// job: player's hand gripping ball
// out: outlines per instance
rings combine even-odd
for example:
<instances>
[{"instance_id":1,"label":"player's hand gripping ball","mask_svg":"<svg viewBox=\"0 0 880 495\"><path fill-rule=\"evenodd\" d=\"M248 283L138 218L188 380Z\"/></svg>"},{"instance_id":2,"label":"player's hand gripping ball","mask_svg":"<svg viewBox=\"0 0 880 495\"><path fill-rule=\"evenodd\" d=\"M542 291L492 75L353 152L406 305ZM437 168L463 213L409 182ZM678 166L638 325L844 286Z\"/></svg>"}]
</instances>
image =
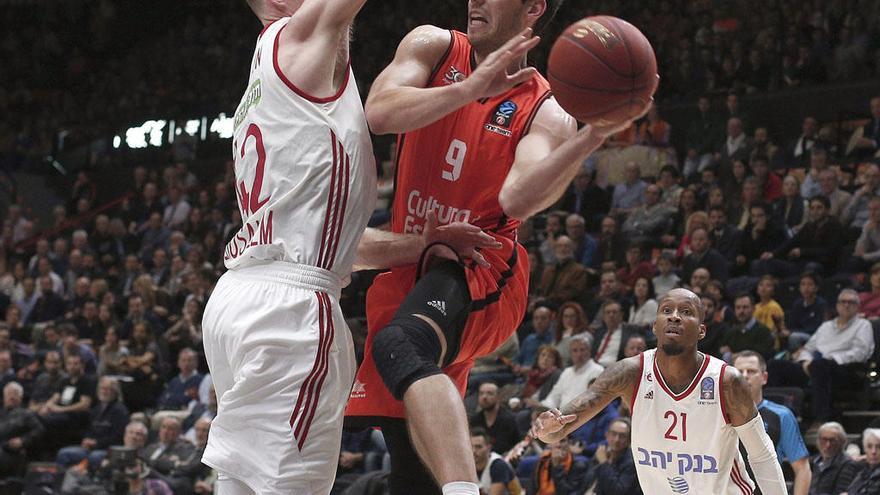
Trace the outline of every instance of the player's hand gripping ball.
<instances>
[{"instance_id":1,"label":"player's hand gripping ball","mask_svg":"<svg viewBox=\"0 0 880 495\"><path fill-rule=\"evenodd\" d=\"M581 122L600 127L610 127L640 117L650 102L659 82L656 59L653 49L645 36L633 25L619 18L608 16L596 16L583 19L568 27L556 41L552 48L548 63L548 78L553 94L563 109Z\"/></svg>"}]
</instances>

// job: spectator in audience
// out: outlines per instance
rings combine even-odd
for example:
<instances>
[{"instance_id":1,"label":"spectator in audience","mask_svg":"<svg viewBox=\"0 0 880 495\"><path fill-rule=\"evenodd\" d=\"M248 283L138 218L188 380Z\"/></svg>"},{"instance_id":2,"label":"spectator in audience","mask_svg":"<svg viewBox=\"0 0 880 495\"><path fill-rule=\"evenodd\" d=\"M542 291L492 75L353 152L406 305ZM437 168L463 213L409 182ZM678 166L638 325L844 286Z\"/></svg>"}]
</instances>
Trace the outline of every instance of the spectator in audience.
<instances>
[{"instance_id":1,"label":"spectator in audience","mask_svg":"<svg viewBox=\"0 0 880 495\"><path fill-rule=\"evenodd\" d=\"M810 169L801 186L801 196L806 199L809 200L816 196L821 194L820 181L820 173L828 168L828 153L826 149L817 146L810 149Z\"/></svg>"},{"instance_id":2,"label":"spectator in audience","mask_svg":"<svg viewBox=\"0 0 880 495\"><path fill-rule=\"evenodd\" d=\"M593 269L612 270L618 266L622 266L624 262L624 255L626 242L625 238L618 228L618 224L614 217L607 216L602 219L600 232L597 241L597 252L592 267ZM612 266L607 267L608 263Z\"/></svg>"},{"instance_id":3,"label":"spectator in audience","mask_svg":"<svg viewBox=\"0 0 880 495\"><path fill-rule=\"evenodd\" d=\"M829 169L825 169L819 173L820 194L828 198L830 203L829 215L841 219L843 212L851 200L852 195L848 192L844 191L839 188L837 173L833 170Z\"/></svg>"},{"instance_id":4,"label":"spectator in audience","mask_svg":"<svg viewBox=\"0 0 880 495\"><path fill-rule=\"evenodd\" d=\"M644 204L645 192L647 185L640 177L641 173L639 165L635 162L626 162L624 170L625 174L625 181L615 186L612 199L610 215L617 217L625 217L631 214Z\"/></svg>"},{"instance_id":5,"label":"spectator in audience","mask_svg":"<svg viewBox=\"0 0 880 495\"><path fill-rule=\"evenodd\" d=\"M785 313L786 323L786 329L789 333L789 350L794 351L804 345L824 321L830 318L830 311L827 301L822 297L818 295L819 280L818 276L810 272L805 272L799 278L799 292L800 296L789 308Z\"/></svg>"},{"instance_id":6,"label":"spectator in audience","mask_svg":"<svg viewBox=\"0 0 880 495\"><path fill-rule=\"evenodd\" d=\"M611 299L603 304L601 309L602 315L602 324L594 333L596 341L592 343L596 362L603 366L607 367L623 358L624 345L629 335L633 330L629 328L625 328L623 324L623 306L615 300Z\"/></svg>"},{"instance_id":7,"label":"spectator in audience","mask_svg":"<svg viewBox=\"0 0 880 495\"><path fill-rule=\"evenodd\" d=\"M570 450L569 439L566 437L558 441L550 444L548 449L542 454L538 462L533 479L533 489L528 492L539 495L581 495L587 487L586 483L587 465L583 460L576 459Z\"/></svg>"},{"instance_id":8,"label":"spectator in audience","mask_svg":"<svg viewBox=\"0 0 880 495\"><path fill-rule=\"evenodd\" d=\"M726 210L718 205L709 209L708 215L710 228L708 233L709 237L710 246L718 251L727 261L731 266L735 261L738 251L742 232L727 221Z\"/></svg>"},{"instance_id":9,"label":"spectator in audience","mask_svg":"<svg viewBox=\"0 0 880 495\"><path fill-rule=\"evenodd\" d=\"M575 302L568 302L559 307L558 313L560 316L560 323L555 325L554 334L554 345L559 354L564 365L568 365L570 361L568 340L574 335L587 331L589 324L585 313L581 305Z\"/></svg>"},{"instance_id":10,"label":"spectator in audience","mask_svg":"<svg viewBox=\"0 0 880 495\"><path fill-rule=\"evenodd\" d=\"M850 270L858 272L863 271L880 260L880 197L873 197L868 203L868 207L869 217L862 227L860 235L856 243L852 258L850 264Z\"/></svg>"},{"instance_id":11,"label":"spectator in audience","mask_svg":"<svg viewBox=\"0 0 880 495\"><path fill-rule=\"evenodd\" d=\"M574 244L574 259L584 266L590 266L597 249L597 243L595 239L586 232L586 220L580 215L575 213L567 216L565 222L565 228L566 234Z\"/></svg>"},{"instance_id":12,"label":"spectator in audience","mask_svg":"<svg viewBox=\"0 0 880 495\"><path fill-rule=\"evenodd\" d=\"M546 266L541 277L541 285L538 290L539 294L558 303L571 300L583 295L587 289L588 275L587 268L574 258L575 243L569 237L563 235L556 239L554 244L555 264Z\"/></svg>"},{"instance_id":13,"label":"spectator in audience","mask_svg":"<svg viewBox=\"0 0 880 495\"><path fill-rule=\"evenodd\" d=\"M647 344L644 336L637 334L630 334L627 339L624 348L624 358L636 356L647 349Z\"/></svg>"},{"instance_id":14,"label":"spectator in audience","mask_svg":"<svg viewBox=\"0 0 880 495\"><path fill-rule=\"evenodd\" d=\"M661 167L657 184L661 190L661 201L667 208L674 209L678 208L681 194L684 189L679 183L680 178L677 167L674 165L668 164Z\"/></svg>"},{"instance_id":15,"label":"spectator in audience","mask_svg":"<svg viewBox=\"0 0 880 495\"><path fill-rule=\"evenodd\" d=\"M481 493L493 495L518 495L522 493L522 488L511 465L500 455L495 451L503 449L498 449L493 445L492 436L484 428L472 427L470 433L471 444Z\"/></svg>"},{"instance_id":16,"label":"spectator in audience","mask_svg":"<svg viewBox=\"0 0 880 495\"><path fill-rule=\"evenodd\" d=\"M120 360L120 371L126 376L131 378L131 382L125 382L123 389L128 408L133 411L138 411L155 406L157 392L160 386L159 381L161 365L161 358L159 349L151 335L145 322L140 322L134 325L128 347L129 354Z\"/></svg>"},{"instance_id":17,"label":"spectator in audience","mask_svg":"<svg viewBox=\"0 0 880 495\"><path fill-rule=\"evenodd\" d=\"M4 386L8 383L14 381L17 376L13 367L13 357L11 351L4 349L0 351L0 387Z\"/></svg>"},{"instance_id":18,"label":"spectator in audience","mask_svg":"<svg viewBox=\"0 0 880 495\"><path fill-rule=\"evenodd\" d=\"M847 441L846 431L838 422L826 422L819 427L817 433L817 447L820 453L809 460L812 474L809 495L840 494L846 491L854 478L858 467L844 451Z\"/></svg>"},{"instance_id":19,"label":"spectator in audience","mask_svg":"<svg viewBox=\"0 0 880 495\"><path fill-rule=\"evenodd\" d=\"M69 323L64 323L59 326L61 337L61 346L62 360L71 355L79 355L82 359L85 374L94 375L97 371L97 359L94 352L89 346L79 343L79 336L76 327Z\"/></svg>"},{"instance_id":20,"label":"spectator in audience","mask_svg":"<svg viewBox=\"0 0 880 495\"><path fill-rule=\"evenodd\" d=\"M765 275L759 280L757 288L758 300L755 306L754 315L757 321L764 325L779 339L784 326L784 312L782 308L774 298L778 284L778 280L771 275Z\"/></svg>"},{"instance_id":21,"label":"spectator in audience","mask_svg":"<svg viewBox=\"0 0 880 495\"><path fill-rule=\"evenodd\" d=\"M24 277L13 291L12 301L21 311L21 320L29 325L31 322L31 314L34 307L42 292L36 290L36 281L30 277Z\"/></svg>"},{"instance_id":22,"label":"spectator in audience","mask_svg":"<svg viewBox=\"0 0 880 495\"><path fill-rule=\"evenodd\" d=\"M556 316L555 311L548 306L543 304L536 307L532 314L532 332L524 339L520 346L520 350L516 358L513 366L513 370L516 375L527 376L537 357L539 348L543 345L552 345L554 336L552 329L554 325Z\"/></svg>"},{"instance_id":23,"label":"spectator in audience","mask_svg":"<svg viewBox=\"0 0 880 495\"><path fill-rule=\"evenodd\" d=\"M157 249L167 247L171 233L169 229L162 224L162 214L158 212L150 213L148 222L142 228L140 250L139 254L142 260L148 260L151 254Z\"/></svg>"},{"instance_id":24,"label":"spectator in audience","mask_svg":"<svg viewBox=\"0 0 880 495\"><path fill-rule=\"evenodd\" d=\"M53 321L61 317L64 313L64 300L53 290L51 277L42 275L39 279L40 289L40 294L29 314L28 325L33 324Z\"/></svg>"},{"instance_id":25,"label":"spectator in audience","mask_svg":"<svg viewBox=\"0 0 880 495\"><path fill-rule=\"evenodd\" d=\"M656 103L651 108L646 116L637 126L636 139L638 144L651 147L660 148L667 148L670 144L671 126L660 116Z\"/></svg>"},{"instance_id":26,"label":"spectator in audience","mask_svg":"<svg viewBox=\"0 0 880 495\"><path fill-rule=\"evenodd\" d=\"M120 328L121 331L119 336L121 340L129 340L133 333L134 326L139 323L145 323L150 332L158 332L162 327L160 320L154 313L151 308L147 306L142 295L134 293L128 298L128 313Z\"/></svg>"},{"instance_id":27,"label":"spectator in audience","mask_svg":"<svg viewBox=\"0 0 880 495\"><path fill-rule=\"evenodd\" d=\"M601 309L603 304L610 300L618 301L622 306L626 300L622 293L616 272L612 271L606 271L601 274L599 290L589 299L589 304L584 308L593 328L601 325L601 320L603 316Z\"/></svg>"},{"instance_id":28,"label":"spectator in audience","mask_svg":"<svg viewBox=\"0 0 880 495\"><path fill-rule=\"evenodd\" d=\"M112 377L100 377L97 390L97 403L92 407L89 425L79 446L70 446L62 448L58 453L56 462L64 467L68 467L88 458L88 464L92 469L96 469L107 455L107 451L111 445L118 445L122 442L128 420L128 410L120 400L120 390L118 382Z\"/></svg>"},{"instance_id":29,"label":"spectator in audience","mask_svg":"<svg viewBox=\"0 0 880 495\"><path fill-rule=\"evenodd\" d=\"M155 472L175 490L188 490L192 485L192 480L179 470L191 457L195 449L193 445L180 437L181 429L180 423L176 418L167 417L162 420L159 431L158 441L147 446L144 451L144 460Z\"/></svg>"},{"instance_id":30,"label":"spectator in audience","mask_svg":"<svg viewBox=\"0 0 880 495\"><path fill-rule=\"evenodd\" d=\"M599 224L600 219L610 210L611 200L609 193L595 183L595 171L590 170L585 162L575 176L570 187L563 196L560 202L560 209L579 215L585 219L588 232L594 232Z\"/></svg>"},{"instance_id":31,"label":"spectator in audience","mask_svg":"<svg viewBox=\"0 0 880 495\"><path fill-rule=\"evenodd\" d=\"M216 480L216 474L213 469L200 462L206 446L211 424L211 420L206 418L201 418L196 423L194 427L196 434L195 451L189 464L183 467L183 472L191 476L194 474L195 478L195 482L192 487L193 492L200 495L214 493L214 483Z\"/></svg>"},{"instance_id":32,"label":"spectator in audience","mask_svg":"<svg viewBox=\"0 0 880 495\"><path fill-rule=\"evenodd\" d=\"M46 428L50 438L62 445L79 442L89 423L91 409L95 401L95 380L90 376L86 375L82 358L77 354L69 354L64 359L67 377L61 381L55 392L38 413Z\"/></svg>"},{"instance_id":33,"label":"spectator in audience","mask_svg":"<svg viewBox=\"0 0 880 495\"><path fill-rule=\"evenodd\" d=\"M515 415L500 403L498 385L491 382L486 382L480 385L478 393L478 411L470 417L469 422L470 426L484 428L494 439L493 443L496 451L503 454L510 450L520 439Z\"/></svg>"},{"instance_id":34,"label":"spectator in audience","mask_svg":"<svg viewBox=\"0 0 880 495\"><path fill-rule=\"evenodd\" d=\"M684 176L689 177L709 166L713 159L713 153L716 149L717 143L723 139L723 129L720 120L711 110L711 102L709 96L704 95L699 97L697 106L698 112L696 116L689 120L690 123L686 133L686 157L684 165Z\"/></svg>"},{"instance_id":35,"label":"spectator in audience","mask_svg":"<svg viewBox=\"0 0 880 495\"><path fill-rule=\"evenodd\" d=\"M594 486L594 492L598 495L641 495L642 493L638 480L630 446L631 436L631 424L629 418L616 418L611 422L605 435L606 443L598 447L588 467L585 486L589 487Z\"/></svg>"},{"instance_id":36,"label":"spectator in audience","mask_svg":"<svg viewBox=\"0 0 880 495\"><path fill-rule=\"evenodd\" d=\"M786 166L790 168L807 168L811 151L816 142L818 131L818 122L815 117L809 116L802 121L802 130L801 134L788 148L786 152Z\"/></svg>"},{"instance_id":37,"label":"spectator in audience","mask_svg":"<svg viewBox=\"0 0 880 495\"><path fill-rule=\"evenodd\" d=\"M783 179L782 188L783 195L774 202L772 208L773 224L783 228L787 237L791 237L806 223L808 216L804 213L809 209L806 200L801 196L799 179L792 175L788 175Z\"/></svg>"},{"instance_id":38,"label":"spectator in audience","mask_svg":"<svg viewBox=\"0 0 880 495\"><path fill-rule=\"evenodd\" d=\"M673 270L674 266L674 254L664 251L658 260L657 265L659 273L653 277L652 282L654 292L658 297L662 297L668 291L679 286L680 278Z\"/></svg>"},{"instance_id":39,"label":"spectator in audience","mask_svg":"<svg viewBox=\"0 0 880 495\"><path fill-rule=\"evenodd\" d=\"M716 310L717 303L715 298L708 294L704 294L700 296L704 309L704 323L706 327L706 332L705 337L698 342L698 347L699 351L713 356L719 358L723 358L720 349L724 338L729 329L727 323L718 317Z\"/></svg>"},{"instance_id":40,"label":"spectator in audience","mask_svg":"<svg viewBox=\"0 0 880 495\"><path fill-rule=\"evenodd\" d=\"M525 384L520 392L519 402L529 408L534 408L540 406L542 401L547 397L558 380L565 365L557 348L545 345L540 348L536 364L529 373ZM565 354L570 355L570 338L564 343L568 349ZM513 404L517 404L514 397Z\"/></svg>"},{"instance_id":41,"label":"spectator in audience","mask_svg":"<svg viewBox=\"0 0 880 495\"><path fill-rule=\"evenodd\" d=\"M173 229L181 227L188 219L191 208L191 206L185 198L181 189L178 185L172 185L168 190L168 203L164 210L162 220L162 224L169 229Z\"/></svg>"},{"instance_id":42,"label":"spectator in audience","mask_svg":"<svg viewBox=\"0 0 880 495\"><path fill-rule=\"evenodd\" d=\"M725 282L728 276L728 270L727 263L723 255L710 246L708 232L702 228L698 228L691 234L691 253L684 258L682 269L682 278L689 280L694 270L698 268L705 268L710 272L711 276Z\"/></svg>"},{"instance_id":43,"label":"spectator in audience","mask_svg":"<svg viewBox=\"0 0 880 495\"><path fill-rule=\"evenodd\" d=\"M846 495L867 495L880 493L880 429L874 428L868 428L864 430L862 440L865 458L863 463L860 463L858 472L846 491Z\"/></svg>"},{"instance_id":44,"label":"spectator in audience","mask_svg":"<svg viewBox=\"0 0 880 495\"><path fill-rule=\"evenodd\" d=\"M727 131L726 138L721 146L716 151L716 159L724 163L730 163L734 160L748 160L753 145L752 139L748 137L744 131L742 121L736 117L730 117L727 122Z\"/></svg>"},{"instance_id":45,"label":"spectator in audience","mask_svg":"<svg viewBox=\"0 0 880 495\"><path fill-rule=\"evenodd\" d=\"M770 138L766 127L757 127L754 132L753 145L750 160L753 160L757 157L766 157L769 164L773 164L778 153L779 149Z\"/></svg>"},{"instance_id":46,"label":"spectator in audience","mask_svg":"<svg viewBox=\"0 0 880 495\"><path fill-rule=\"evenodd\" d=\"M772 251L763 253L759 262L753 266L753 276L761 276L768 273L778 276L789 276L806 270L820 272L829 272L836 267L843 241L844 233L842 227L837 219L829 215L830 202L825 196L816 196L809 201L810 220L794 236Z\"/></svg>"},{"instance_id":47,"label":"spectator in audience","mask_svg":"<svg viewBox=\"0 0 880 495\"><path fill-rule=\"evenodd\" d=\"M177 410L186 409L192 401L198 401L198 388L204 376L197 369L198 365L196 351L187 348L180 351L177 363L179 373L167 383L163 392L158 401L157 405L160 410Z\"/></svg>"},{"instance_id":48,"label":"spectator in audience","mask_svg":"<svg viewBox=\"0 0 880 495\"><path fill-rule=\"evenodd\" d=\"M638 278L635 282L633 293L633 304L630 308L627 321L629 324L647 328L651 327L656 317L657 305L653 291L653 287L651 281L646 275Z\"/></svg>"},{"instance_id":49,"label":"spectator in audience","mask_svg":"<svg viewBox=\"0 0 880 495\"><path fill-rule=\"evenodd\" d=\"M62 362L59 350L55 350L44 353L42 370L35 379L29 394L30 398L29 409L35 412L39 412L46 403L52 396L58 388L60 384L66 377L61 365Z\"/></svg>"},{"instance_id":50,"label":"spectator in audience","mask_svg":"<svg viewBox=\"0 0 880 495\"><path fill-rule=\"evenodd\" d=\"M343 431L341 441L341 446L336 474L337 479L343 476L363 473L365 470L365 464L366 456L372 446L371 433L372 429L368 429L360 431Z\"/></svg>"},{"instance_id":51,"label":"spectator in audience","mask_svg":"<svg viewBox=\"0 0 880 495\"><path fill-rule=\"evenodd\" d=\"M544 407L559 408L566 404L575 397L582 393L595 378L599 376L604 368L592 359L592 352L593 340L589 333L582 333L572 337L569 342L572 365L565 368L550 392L541 403Z\"/></svg>"},{"instance_id":52,"label":"spectator in audience","mask_svg":"<svg viewBox=\"0 0 880 495\"><path fill-rule=\"evenodd\" d=\"M730 216L733 220L735 226L741 231L746 230L751 221L751 207L760 203L760 185L755 177L750 176L744 179L742 185L742 190L740 196L741 201L732 210Z\"/></svg>"},{"instance_id":53,"label":"spectator in audience","mask_svg":"<svg viewBox=\"0 0 880 495\"><path fill-rule=\"evenodd\" d=\"M664 246L673 246L680 242L684 242L683 236L689 235L691 229L692 219L695 213L700 212L701 205L698 205L696 193L694 189L689 187L683 190L679 196L679 201L677 205L670 206L677 209L673 215L670 226L665 234L661 237L661 241Z\"/></svg>"},{"instance_id":54,"label":"spectator in audience","mask_svg":"<svg viewBox=\"0 0 880 495\"><path fill-rule=\"evenodd\" d=\"M641 241L658 238L667 225L672 211L659 201L661 192L659 186L651 184L644 189L644 204L633 211L627 218L622 227L622 233L632 241L637 240Z\"/></svg>"},{"instance_id":55,"label":"spectator in audience","mask_svg":"<svg viewBox=\"0 0 880 495\"><path fill-rule=\"evenodd\" d=\"M711 273L705 268L696 268L692 273L687 287L696 294L700 295L707 292L708 285L711 280Z\"/></svg>"},{"instance_id":56,"label":"spectator in audience","mask_svg":"<svg viewBox=\"0 0 880 495\"><path fill-rule=\"evenodd\" d=\"M856 190L841 216L842 223L849 228L861 231L870 218L870 203L875 197L880 196L880 166L874 163L870 163L865 166L862 176L865 182Z\"/></svg>"},{"instance_id":57,"label":"spectator in audience","mask_svg":"<svg viewBox=\"0 0 880 495\"><path fill-rule=\"evenodd\" d=\"M746 350L753 350L768 358L772 355L774 348L774 337L768 328L756 320L754 316L754 303L751 295L741 294L734 299L736 322L722 339L720 351L726 361L730 362L732 354Z\"/></svg>"},{"instance_id":58,"label":"spectator in audience","mask_svg":"<svg viewBox=\"0 0 880 495\"><path fill-rule=\"evenodd\" d=\"M785 461L790 464L794 473L794 495L807 495L811 480L811 473L808 452L801 435L797 420L792 411L783 405L768 400L763 397L763 388L766 384L768 375L766 361L762 355L756 352L747 350L739 353L734 356L732 364L743 376L747 382L753 400L764 423L765 428L776 449L777 456L780 462Z\"/></svg>"},{"instance_id":59,"label":"spectator in audience","mask_svg":"<svg viewBox=\"0 0 880 495\"><path fill-rule=\"evenodd\" d=\"M869 277L870 291L859 293L861 315L875 323L880 317L880 263L875 263L871 268Z\"/></svg>"},{"instance_id":60,"label":"spectator in audience","mask_svg":"<svg viewBox=\"0 0 880 495\"><path fill-rule=\"evenodd\" d=\"M561 212L551 212L546 215L546 220L544 232L544 239L539 247L543 263L546 265L554 264L556 260L554 252L556 239L563 234L565 214Z\"/></svg>"},{"instance_id":61,"label":"spectator in audience","mask_svg":"<svg viewBox=\"0 0 880 495\"><path fill-rule=\"evenodd\" d=\"M750 166L755 177L758 183L759 191L759 195L762 201L769 203L773 202L782 196L782 179L774 173L770 172L769 158L764 155L758 155L751 158Z\"/></svg>"},{"instance_id":62,"label":"spectator in audience","mask_svg":"<svg viewBox=\"0 0 880 495\"><path fill-rule=\"evenodd\" d=\"M755 263L764 253L770 252L786 240L779 224L770 220L767 207L762 204L756 204L751 207L751 223L740 238L739 253L736 258L735 274L746 274L750 266L749 262Z\"/></svg>"},{"instance_id":63,"label":"spectator in audience","mask_svg":"<svg viewBox=\"0 0 880 495\"><path fill-rule=\"evenodd\" d=\"M24 390L21 385L16 382L8 382L3 388L3 407L0 411L0 462L0 477L4 478L23 476L26 463L26 455L29 448L33 447L43 434L44 429L42 424L34 412L22 406Z\"/></svg>"},{"instance_id":64,"label":"spectator in audience","mask_svg":"<svg viewBox=\"0 0 880 495\"><path fill-rule=\"evenodd\" d=\"M857 157L863 157L876 156L875 154L880 148L880 95L870 99L869 108L870 106L871 120L864 126L857 130L852 142L852 149L851 154Z\"/></svg>"},{"instance_id":65,"label":"spectator in audience","mask_svg":"<svg viewBox=\"0 0 880 495\"><path fill-rule=\"evenodd\" d=\"M632 242L626 251L626 264L618 270L617 277L620 283L620 288L623 293L628 294L632 292L635 282L640 278L651 277L655 270L649 261L644 260L641 245L637 242Z\"/></svg>"}]
</instances>

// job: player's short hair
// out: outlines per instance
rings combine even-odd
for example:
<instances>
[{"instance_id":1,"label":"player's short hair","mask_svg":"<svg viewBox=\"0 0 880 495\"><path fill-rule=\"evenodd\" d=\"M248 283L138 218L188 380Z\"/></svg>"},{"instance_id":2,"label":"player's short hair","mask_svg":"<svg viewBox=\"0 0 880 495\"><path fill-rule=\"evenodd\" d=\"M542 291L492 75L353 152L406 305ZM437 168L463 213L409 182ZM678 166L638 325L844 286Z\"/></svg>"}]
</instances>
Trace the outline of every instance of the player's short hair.
<instances>
[{"instance_id":1,"label":"player's short hair","mask_svg":"<svg viewBox=\"0 0 880 495\"><path fill-rule=\"evenodd\" d=\"M546 0L547 6L546 10L542 16L538 19L533 27L533 31L535 35L540 35L543 31L552 21L565 0ZM524 4L529 0L523 0Z\"/></svg>"},{"instance_id":2,"label":"player's short hair","mask_svg":"<svg viewBox=\"0 0 880 495\"><path fill-rule=\"evenodd\" d=\"M759 353L755 351L749 350L744 350L733 355L731 363L735 363L737 359L742 358L749 358L753 357L757 358L759 362L759 366L762 372L767 372L767 366L765 358Z\"/></svg>"}]
</instances>

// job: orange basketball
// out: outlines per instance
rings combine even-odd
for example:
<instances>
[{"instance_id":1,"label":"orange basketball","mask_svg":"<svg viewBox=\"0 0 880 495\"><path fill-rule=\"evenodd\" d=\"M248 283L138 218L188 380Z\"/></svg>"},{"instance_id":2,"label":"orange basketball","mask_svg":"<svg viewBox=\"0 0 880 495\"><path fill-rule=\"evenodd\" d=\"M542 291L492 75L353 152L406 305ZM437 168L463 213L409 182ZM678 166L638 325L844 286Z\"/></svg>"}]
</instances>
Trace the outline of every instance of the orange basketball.
<instances>
[{"instance_id":1,"label":"orange basketball","mask_svg":"<svg viewBox=\"0 0 880 495\"><path fill-rule=\"evenodd\" d=\"M636 117L649 101L656 90L659 79L655 54L647 38L633 25L619 18L608 16L596 16L583 19L568 27L559 37L553 45L548 62L548 79L555 97L563 108L581 122L605 126L617 123Z\"/></svg>"}]
</instances>

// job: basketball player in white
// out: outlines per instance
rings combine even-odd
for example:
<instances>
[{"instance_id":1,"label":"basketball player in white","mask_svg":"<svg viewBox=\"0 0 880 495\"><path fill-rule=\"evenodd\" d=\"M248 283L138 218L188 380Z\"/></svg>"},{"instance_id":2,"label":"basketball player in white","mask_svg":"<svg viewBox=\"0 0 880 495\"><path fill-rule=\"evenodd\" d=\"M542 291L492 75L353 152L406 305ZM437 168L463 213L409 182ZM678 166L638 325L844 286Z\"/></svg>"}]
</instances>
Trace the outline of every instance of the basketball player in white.
<instances>
[{"instance_id":1,"label":"basketball player in white","mask_svg":"<svg viewBox=\"0 0 880 495\"><path fill-rule=\"evenodd\" d=\"M338 304L339 293L349 276L357 254L365 267L397 262L415 262L425 244L440 239L478 258L473 247L493 247L495 240L472 225L436 226L436 217L430 217L424 236L401 236L385 246L395 251L356 253L376 197L375 163L362 104L349 63L349 31L353 19L366 0L247 0L264 27L256 42L247 89L235 113L233 147L235 162L235 189L244 225L225 248L224 259L228 271L218 282L203 314L204 347L218 397L218 410L202 461L219 471L218 494L327 494L331 490L339 454L343 412L354 377L355 360L351 337Z\"/></svg>"},{"instance_id":2,"label":"basketball player in white","mask_svg":"<svg viewBox=\"0 0 880 495\"><path fill-rule=\"evenodd\" d=\"M641 487L645 493L740 495L752 494L755 486L747 473L738 449L739 441L745 446L758 486L765 495L785 495L787 491L775 450L752 400L748 384L735 368L697 351L697 342L705 336L704 309L698 296L687 289L674 289L661 298L653 330L658 340L658 348L617 362L600 375L587 391L559 410L551 410L540 415L532 425L532 435L548 443L562 438L587 421L618 396L632 406L632 450Z\"/></svg>"}]
</instances>

